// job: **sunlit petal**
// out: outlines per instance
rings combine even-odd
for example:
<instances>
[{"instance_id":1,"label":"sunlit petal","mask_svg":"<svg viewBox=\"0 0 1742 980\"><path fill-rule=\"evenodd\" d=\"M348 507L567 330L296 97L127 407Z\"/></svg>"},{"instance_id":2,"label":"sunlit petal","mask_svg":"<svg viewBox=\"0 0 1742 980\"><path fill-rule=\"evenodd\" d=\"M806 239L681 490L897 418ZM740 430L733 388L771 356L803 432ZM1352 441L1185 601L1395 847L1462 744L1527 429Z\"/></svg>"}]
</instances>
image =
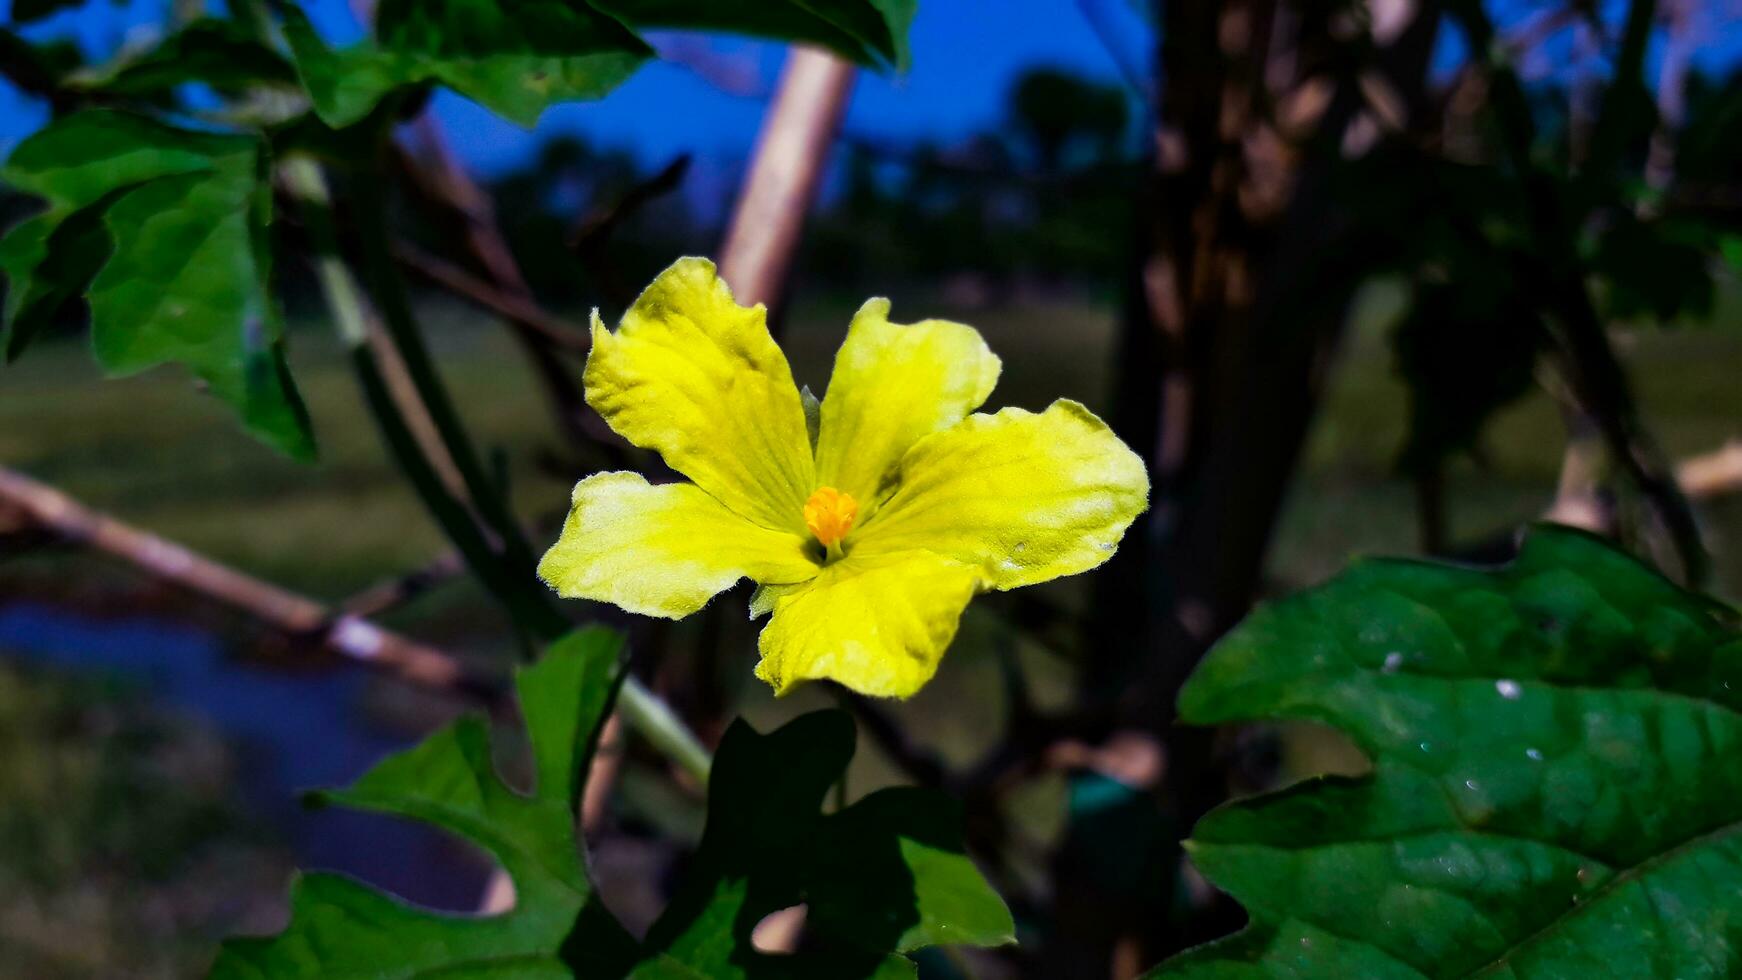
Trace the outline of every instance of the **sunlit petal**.
<instances>
[{"instance_id":1,"label":"sunlit petal","mask_svg":"<svg viewBox=\"0 0 1742 980\"><path fill-rule=\"evenodd\" d=\"M924 549L977 567L993 588L1008 589L1085 571L1108 560L1130 523L1146 508L1149 483L1143 462L1098 417L1076 402L1061 399L1040 415L1011 407L991 415L974 415L953 428L921 440L902 458L897 471L898 489L876 514L860 524L845 544L849 559Z\"/></svg>"},{"instance_id":2,"label":"sunlit petal","mask_svg":"<svg viewBox=\"0 0 1742 980\"><path fill-rule=\"evenodd\" d=\"M608 602L637 614L679 618L698 611L715 595L746 576L760 582L787 583L804 581L817 573L817 566L805 553L806 541L797 534L763 528L737 515L693 484L651 485L639 474L615 472L593 475L575 486L572 508L559 539L540 562L539 575L563 596Z\"/></svg>"},{"instance_id":3,"label":"sunlit petal","mask_svg":"<svg viewBox=\"0 0 1742 980\"><path fill-rule=\"evenodd\" d=\"M740 307L707 259L685 258L669 267L642 293L613 333L594 314L592 350L584 375L587 400L613 428L635 445L658 451L665 461L731 510L767 528L803 532L802 506L816 484L805 414L786 359L767 331L764 307Z\"/></svg>"},{"instance_id":4,"label":"sunlit petal","mask_svg":"<svg viewBox=\"0 0 1742 980\"><path fill-rule=\"evenodd\" d=\"M755 673L781 694L803 680L831 679L865 695L907 697L919 690L935 673L939 661L955 634L962 611L979 588L979 574L972 568L923 551L847 559L828 565L813 579L797 586L764 586L753 599L753 613L772 610L773 616L760 637L761 660Z\"/></svg>"},{"instance_id":5,"label":"sunlit petal","mask_svg":"<svg viewBox=\"0 0 1742 980\"><path fill-rule=\"evenodd\" d=\"M854 496L868 515L878 505L901 457L922 437L954 425L986 400L999 378L1000 362L973 328L949 321L929 320L907 326L888 321L889 301L873 298L860 309L839 352L822 405L817 455L818 482Z\"/></svg>"}]
</instances>

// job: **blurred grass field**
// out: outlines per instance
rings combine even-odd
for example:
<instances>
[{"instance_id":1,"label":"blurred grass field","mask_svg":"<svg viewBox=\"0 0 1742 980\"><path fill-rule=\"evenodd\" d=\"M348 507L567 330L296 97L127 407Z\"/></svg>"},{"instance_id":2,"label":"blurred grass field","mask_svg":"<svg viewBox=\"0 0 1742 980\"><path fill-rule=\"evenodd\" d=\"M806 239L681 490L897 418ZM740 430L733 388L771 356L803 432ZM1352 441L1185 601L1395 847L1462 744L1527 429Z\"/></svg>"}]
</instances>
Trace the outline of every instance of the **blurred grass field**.
<instances>
[{"instance_id":1,"label":"blurred grass field","mask_svg":"<svg viewBox=\"0 0 1742 980\"><path fill-rule=\"evenodd\" d=\"M292 331L293 364L316 423L322 458L308 467L279 458L242 433L225 410L172 368L121 380L100 380L81 338L47 341L0 374L0 461L64 489L88 504L272 581L330 601L424 564L445 550L444 542L386 455L340 351L321 323L300 323ZM1267 581L1274 591L1304 586L1332 574L1356 554L1414 552L1418 535L1412 490L1392 466L1407 425L1407 394L1394 376L1384 328L1397 292L1379 286L1362 302L1280 525ZM533 379L505 330L467 308L437 305L424 318L444 374L483 451L503 460L518 510L548 541L566 506L569 477L549 464L563 455ZM1742 435L1742 291L1730 289L1719 323L1670 331L1640 330L1618 335L1647 417L1672 456L1704 452ZM947 316L977 325L1004 361L1004 376L990 406L1041 407L1058 396L1106 406L1115 311L1085 302L1046 302L965 312L921 297L896 297L897 320ZM996 739L1002 716L999 649L1015 651L1043 705L1069 691L1070 667L1035 638L1015 636L990 597L972 606L936 683L893 710L917 739L964 766ZM1537 517L1551 499L1564 443L1558 410L1537 394L1506 411L1484 439L1481 462L1460 461L1448 469L1448 514L1453 541L1483 538ZM756 628L739 613L744 596L734 593L710 635L688 620L671 633L677 660L662 669L694 669L702 646L724 651L713 667L731 703L762 727L833 701L815 686L777 702L749 674ZM99 613L107 598L150 586L106 559L57 548L0 563L0 605L8 596L73 593L81 608ZM81 868L0 900L0 935L52 913L106 943L137 927L126 912L139 900L132 891L89 895ZM462 580L393 613L388 622L472 655L506 654L507 631L479 590ZM176 975L236 920L173 897L156 899L178 923L176 953L147 965L94 947L91 962L35 960L31 976L95 976L122 965L143 975ZM16 728L14 761L0 766L0 783L39 780L48 771L75 810L108 792L97 776L67 776L33 714L0 697L0 733ZM784 340L799 381L819 392L856 302L845 299L804 302L793 309ZM646 771L631 766L621 783L622 808L681 840L699 830L700 808ZM1703 504L1702 514L1718 557L1717 591L1742 597L1742 497ZM1020 833L1039 842L1058 832L1064 781L1049 775L1030 782L1008 802ZM0 836L0 870L26 868L36 795L0 798ZM1299 774L1350 765L1340 739L1285 737L1284 770ZM255 880L254 898L276 902L278 851L232 845ZM408 733L435 723L428 706L406 709L383 684L368 709ZM887 760L863 745L849 778L855 795L899 778ZM134 807L177 826L183 793L173 781ZM209 874L204 864L170 861L161 891L168 895ZM1068 604L1082 595L1079 579L1044 586ZM646 872L630 869L625 889L646 891ZM222 753L211 734L183 741ZM47 677L30 679L52 699L59 688ZM119 689L98 704L125 705L131 698ZM0 676L0 691L25 681Z\"/></svg>"},{"instance_id":2,"label":"blurred grass field","mask_svg":"<svg viewBox=\"0 0 1742 980\"><path fill-rule=\"evenodd\" d=\"M306 467L278 457L242 433L222 406L199 393L173 369L102 382L78 339L45 344L0 376L0 461L61 487L91 505L269 580L330 601L423 565L446 550L444 542L384 452L344 358L321 323L301 323L292 331L293 362L316 423L322 459ZM1418 533L1413 490L1392 465L1407 426L1407 393L1394 375L1385 329L1399 294L1382 284L1364 295L1279 527L1266 584L1273 593L1303 587L1333 574L1357 554L1414 554ZM573 474L556 472L549 461L564 456L533 379L504 329L468 308L426 308L424 319L446 378L483 451L501 457L519 514L534 523L539 544L555 538ZM1704 452L1742 435L1742 330L1723 327L1725 318L1742 324L1742 290L1730 288L1716 324L1618 334L1648 420L1672 457ZM1072 397L1099 408L1107 402L1115 310L1085 302L1036 302L968 312L925 298L895 296L898 321L944 315L977 325L1004 362L1003 379L990 404L1040 408L1055 397ZM1447 469L1447 514L1453 542L1488 539L1540 516L1552 498L1564 443L1559 411L1546 395L1535 394L1505 411L1483 440L1480 462L1462 459ZM967 760L999 727L997 647L1015 648L1034 674L1040 697L1062 697L1069 686L1069 664L1029 637L1010 644L995 596L972 606L937 682L901 710L950 756ZM708 664L734 704L754 719L770 721L831 701L821 690L774 702L749 675L757 627L742 617L743 596L733 592L706 636L692 619L675 627L670 645ZM387 622L472 656L508 656L509 631L481 591L463 579L391 613ZM798 380L819 392L857 300L810 300L794 307L783 338ZM57 551L0 564L0 596L54 582L99 583L80 592L82 602L138 581L101 558ZM1707 502L1700 511L1718 560L1714 590L1731 600L1742 595L1742 497ZM1069 606L1081 596L1083 578L1041 586ZM701 669L686 660L664 669Z\"/></svg>"},{"instance_id":3,"label":"blurred grass field","mask_svg":"<svg viewBox=\"0 0 1742 980\"><path fill-rule=\"evenodd\" d=\"M315 420L322 458L309 467L284 460L242 434L223 407L198 392L175 368L101 382L80 339L46 342L0 374L0 462L63 488L85 502L239 567L318 597L335 599L426 562L442 550L442 540L387 457L338 347L320 324L302 324L292 332L293 365ZM1319 580L1357 553L1414 551L1416 534L1411 491L1391 465L1406 428L1406 392L1393 374L1384 329L1392 292L1373 288L1335 367L1331 391L1282 522L1271 569L1273 581L1291 588ZM568 479L538 461L562 454L533 379L504 330L468 309L443 306L425 315L444 374L483 451L504 456L519 513L550 528L566 506ZM1057 396L1105 405L1114 310L1081 303L1055 303L970 311L897 296L896 319L951 316L977 325L1005 362L1003 379L990 404L1039 408ZM1713 326L1625 333L1618 338L1651 425L1672 457L1704 452L1742 434L1742 330ZM1546 396L1536 395L1506 411L1484 440L1482 464L1462 460L1449 469L1449 514L1453 541L1482 536L1538 515L1548 502L1560 463L1563 433L1558 413ZM795 307L784 340L799 380L820 392L854 303L817 301ZM1704 510L1721 561L1717 588L1730 597L1742 591L1738 508L1720 500ZM1719 317L1741 322L1733 289Z\"/></svg>"}]
</instances>

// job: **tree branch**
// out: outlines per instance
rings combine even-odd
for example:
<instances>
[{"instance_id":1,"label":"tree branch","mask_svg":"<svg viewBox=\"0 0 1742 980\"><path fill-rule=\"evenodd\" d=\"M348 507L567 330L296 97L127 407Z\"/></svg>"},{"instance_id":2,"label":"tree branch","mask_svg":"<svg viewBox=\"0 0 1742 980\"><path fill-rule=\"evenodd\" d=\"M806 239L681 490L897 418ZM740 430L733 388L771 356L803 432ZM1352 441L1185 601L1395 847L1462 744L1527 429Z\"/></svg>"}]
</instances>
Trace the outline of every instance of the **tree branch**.
<instances>
[{"instance_id":1,"label":"tree branch","mask_svg":"<svg viewBox=\"0 0 1742 980\"><path fill-rule=\"evenodd\" d=\"M860 727L899 768L921 786L938 787L945 786L951 777L942 759L934 752L914 743L896 720L888 714L878 702L842 687L840 693L845 704L859 720Z\"/></svg>"},{"instance_id":2,"label":"tree branch","mask_svg":"<svg viewBox=\"0 0 1742 980\"><path fill-rule=\"evenodd\" d=\"M1742 492L1742 441L1731 441L1719 449L1682 460L1677 466L1677 478L1684 494L1692 498L1703 499Z\"/></svg>"},{"instance_id":3,"label":"tree branch","mask_svg":"<svg viewBox=\"0 0 1742 980\"><path fill-rule=\"evenodd\" d=\"M805 47L794 47L788 57L781 81L759 137L757 147L721 253L721 272L740 302L775 304L781 299L806 215L816 194L830 146L835 138L854 77L854 68L833 54Z\"/></svg>"},{"instance_id":4,"label":"tree branch","mask_svg":"<svg viewBox=\"0 0 1742 980\"><path fill-rule=\"evenodd\" d=\"M619 225L643 206L678 187L687 173L691 160L687 153L674 159L652 177L633 186L615 201L584 214L570 232L567 243L590 267L607 299L616 305L627 306L633 301L637 291L623 280L608 246L610 237Z\"/></svg>"},{"instance_id":5,"label":"tree branch","mask_svg":"<svg viewBox=\"0 0 1742 980\"><path fill-rule=\"evenodd\" d=\"M494 282L497 292L513 300L515 309L524 314L537 308L536 300L496 221L493 203L454 157L438 121L426 112L415 125L424 156L422 163L396 145L396 157L405 173L429 195L461 218L466 246ZM558 428L572 445L595 443L612 446L606 426L586 404L582 392L566 366L551 348L543 317L509 314L508 322L543 387Z\"/></svg>"},{"instance_id":6,"label":"tree branch","mask_svg":"<svg viewBox=\"0 0 1742 980\"><path fill-rule=\"evenodd\" d=\"M1710 565L1694 514L1655 442L1640 423L1626 374L1608 341L1605 328L1588 291L1574 244L1579 217L1565 213L1563 188L1537 165L1533 153L1535 125L1522 84L1508 63L1502 60L1489 66L1493 107L1502 144L1523 184L1527 221L1542 260L1543 303L1559 322L1556 337L1578 402L1595 419L1608 451L1642 495L1674 545L1685 580L1695 584L1704 579ZM1633 0L1616 74L1593 136L1585 180L1602 180L1618 156L1622 114L1628 87L1637 85L1645 46L1643 25L1649 26L1652 0ZM1451 6L1475 51L1493 51L1494 25L1479 0L1459 0Z\"/></svg>"},{"instance_id":7,"label":"tree branch","mask_svg":"<svg viewBox=\"0 0 1742 980\"><path fill-rule=\"evenodd\" d=\"M431 589L464 573L467 569L462 557L457 551L446 553L424 567L377 584L356 594L339 604L339 608L348 615L367 617L379 616L424 594Z\"/></svg>"},{"instance_id":8,"label":"tree branch","mask_svg":"<svg viewBox=\"0 0 1742 980\"><path fill-rule=\"evenodd\" d=\"M581 326L556 316L522 294L499 288L456 265L422 250L408 242L399 241L394 244L394 255L402 265L432 282L501 316L514 324L536 331L544 342L566 351L585 353L591 349L589 333Z\"/></svg>"},{"instance_id":9,"label":"tree branch","mask_svg":"<svg viewBox=\"0 0 1742 980\"><path fill-rule=\"evenodd\" d=\"M502 692L500 684L477 673L447 653L378 626L355 612L334 611L318 602L219 563L182 546L91 509L58 490L11 469L0 467L0 501L56 536L124 560L149 574L226 605L280 632L307 639L340 656L381 669L423 686L494 701Z\"/></svg>"}]
</instances>

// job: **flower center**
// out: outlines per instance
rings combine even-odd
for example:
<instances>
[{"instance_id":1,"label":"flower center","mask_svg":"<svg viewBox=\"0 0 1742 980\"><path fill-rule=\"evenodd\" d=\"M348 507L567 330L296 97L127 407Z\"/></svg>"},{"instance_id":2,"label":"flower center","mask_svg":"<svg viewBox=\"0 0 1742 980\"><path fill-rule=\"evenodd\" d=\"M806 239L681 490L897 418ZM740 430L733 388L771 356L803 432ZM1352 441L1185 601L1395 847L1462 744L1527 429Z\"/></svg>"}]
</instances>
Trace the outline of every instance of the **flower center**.
<instances>
[{"instance_id":1,"label":"flower center","mask_svg":"<svg viewBox=\"0 0 1742 980\"><path fill-rule=\"evenodd\" d=\"M807 527L825 549L831 558L839 557L839 545L852 528L858 514L858 503L851 495L825 485L812 494L803 507L803 515Z\"/></svg>"}]
</instances>

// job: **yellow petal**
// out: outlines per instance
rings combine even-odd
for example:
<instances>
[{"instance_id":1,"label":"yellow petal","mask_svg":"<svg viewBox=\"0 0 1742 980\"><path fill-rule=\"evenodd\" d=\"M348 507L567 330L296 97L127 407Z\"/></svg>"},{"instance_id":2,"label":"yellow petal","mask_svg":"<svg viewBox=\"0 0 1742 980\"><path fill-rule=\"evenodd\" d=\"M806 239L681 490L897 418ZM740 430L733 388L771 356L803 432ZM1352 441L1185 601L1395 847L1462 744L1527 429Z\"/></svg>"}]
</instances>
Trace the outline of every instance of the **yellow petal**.
<instances>
[{"instance_id":1,"label":"yellow petal","mask_svg":"<svg viewBox=\"0 0 1742 980\"><path fill-rule=\"evenodd\" d=\"M782 695L802 680L831 679L865 695L908 697L929 681L956 631L961 613L980 585L975 569L923 551L847 559L827 565L816 578L800 585L764 587L753 601L753 614L772 609L773 617L760 636L761 658L755 673Z\"/></svg>"},{"instance_id":2,"label":"yellow petal","mask_svg":"<svg viewBox=\"0 0 1742 980\"><path fill-rule=\"evenodd\" d=\"M616 332L609 332L594 313L592 350L584 373L586 399L614 429L635 445L658 451L668 464L736 513L766 527L803 533L802 506L816 484L804 410L786 359L768 332L764 307L741 308L707 259L685 258L661 273L633 304Z\"/></svg>"},{"instance_id":3,"label":"yellow petal","mask_svg":"<svg viewBox=\"0 0 1742 980\"><path fill-rule=\"evenodd\" d=\"M973 327L941 320L928 320L908 326L888 321L889 300L872 298L856 313L837 358L822 405L817 453L818 484L835 487L857 499L868 515L877 505L900 458L922 437L954 425L987 400L1000 374L1000 362Z\"/></svg>"},{"instance_id":4,"label":"yellow petal","mask_svg":"<svg viewBox=\"0 0 1742 980\"><path fill-rule=\"evenodd\" d=\"M979 414L917 443L899 463L896 493L846 540L848 558L923 549L975 566L994 588L1009 589L1087 570L1109 559L1127 527L1147 507L1148 479L1143 462L1095 415L1075 401L1059 400L1040 415L1011 407L992 415Z\"/></svg>"},{"instance_id":5,"label":"yellow petal","mask_svg":"<svg viewBox=\"0 0 1742 980\"><path fill-rule=\"evenodd\" d=\"M700 610L713 596L743 578L776 583L800 582L816 574L818 566L805 555L805 540L796 534L762 528L735 514L693 484L650 485L639 473L613 472L590 476L574 487L572 508L557 543L546 553L537 571L561 596L609 602L636 614L680 618Z\"/></svg>"}]
</instances>

